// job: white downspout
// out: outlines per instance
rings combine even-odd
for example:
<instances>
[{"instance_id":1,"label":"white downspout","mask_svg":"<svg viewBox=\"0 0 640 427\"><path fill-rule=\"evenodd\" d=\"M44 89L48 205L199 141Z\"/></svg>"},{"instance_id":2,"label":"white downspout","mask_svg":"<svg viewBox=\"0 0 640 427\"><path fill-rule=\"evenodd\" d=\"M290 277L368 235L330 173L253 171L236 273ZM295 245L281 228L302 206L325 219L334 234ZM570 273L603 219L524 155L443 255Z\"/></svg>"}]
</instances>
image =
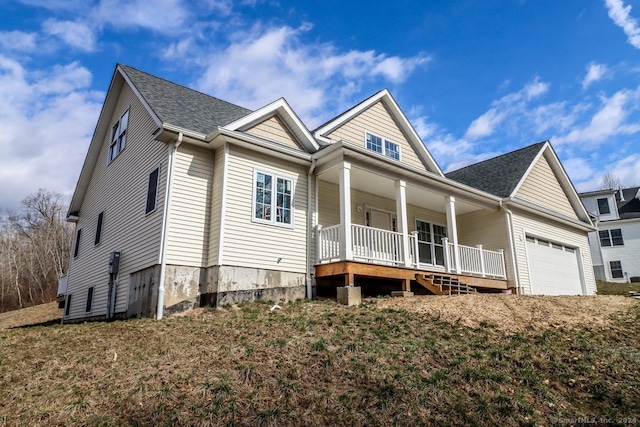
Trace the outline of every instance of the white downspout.
<instances>
[{"instance_id":1,"label":"white downspout","mask_svg":"<svg viewBox=\"0 0 640 427\"><path fill-rule=\"evenodd\" d=\"M500 207L505 211L507 220L507 231L510 256L512 262L512 266L514 274L515 283L514 283L517 290L517 294L521 295L523 290L520 286L519 277L519 273L517 264L515 259L516 257L514 243L515 239L515 235L513 229L513 216L512 212L508 208L503 205L501 200Z\"/></svg>"},{"instance_id":2,"label":"white downspout","mask_svg":"<svg viewBox=\"0 0 640 427\"><path fill-rule=\"evenodd\" d=\"M161 320L163 315L165 288L164 283L165 279L167 240L169 221L171 196L172 192L172 185L175 160L175 153L178 147L182 142L184 133L180 132L176 141L168 146L168 167L165 192L165 198L161 238L160 259L160 271L158 297L156 319Z\"/></svg>"},{"instance_id":3,"label":"white downspout","mask_svg":"<svg viewBox=\"0 0 640 427\"><path fill-rule=\"evenodd\" d=\"M312 177L316 164L316 160L314 157L307 175L307 243L306 252L307 256L306 279L306 296L310 301L312 298L312 289L311 270L313 262L311 259L311 244L313 232L313 223L312 202L311 200L312 196L312 192L311 188L312 184Z\"/></svg>"}]
</instances>

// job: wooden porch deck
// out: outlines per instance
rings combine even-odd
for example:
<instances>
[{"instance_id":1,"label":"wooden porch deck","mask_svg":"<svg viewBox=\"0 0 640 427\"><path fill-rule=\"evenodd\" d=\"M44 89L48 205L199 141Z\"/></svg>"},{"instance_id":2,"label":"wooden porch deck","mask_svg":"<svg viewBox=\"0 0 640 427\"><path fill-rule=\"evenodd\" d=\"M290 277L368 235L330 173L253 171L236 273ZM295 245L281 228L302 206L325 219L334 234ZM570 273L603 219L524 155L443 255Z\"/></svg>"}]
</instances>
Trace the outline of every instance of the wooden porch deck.
<instances>
[{"instance_id":1,"label":"wooden porch deck","mask_svg":"<svg viewBox=\"0 0 640 427\"><path fill-rule=\"evenodd\" d=\"M454 278L467 285L475 288L479 288L499 290L508 290L508 285L507 280L464 275L458 275L451 273L443 273L440 271L391 266L352 261L338 261L336 262L319 264L315 265L315 276L319 278L343 276L345 286L353 285L356 277L364 277L384 279L391 279L402 280L402 290L410 290L410 282L416 279L416 275L436 274L448 276Z\"/></svg>"}]
</instances>

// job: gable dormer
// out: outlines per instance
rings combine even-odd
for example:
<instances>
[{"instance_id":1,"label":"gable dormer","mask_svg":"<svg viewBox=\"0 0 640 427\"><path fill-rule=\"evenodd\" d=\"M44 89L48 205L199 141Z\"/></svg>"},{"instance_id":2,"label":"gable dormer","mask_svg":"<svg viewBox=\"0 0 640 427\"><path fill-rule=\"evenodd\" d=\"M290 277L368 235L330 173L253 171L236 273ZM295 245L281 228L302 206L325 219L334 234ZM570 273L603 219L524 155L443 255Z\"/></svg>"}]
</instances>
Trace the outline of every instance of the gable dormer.
<instances>
[{"instance_id":1,"label":"gable dormer","mask_svg":"<svg viewBox=\"0 0 640 427\"><path fill-rule=\"evenodd\" d=\"M422 170L426 170L443 176L442 172L422 141L389 92L385 89L381 91L326 123L314 131L314 135L319 142L326 144L331 144L341 141L361 147L375 155L381 156Z\"/></svg>"}]
</instances>

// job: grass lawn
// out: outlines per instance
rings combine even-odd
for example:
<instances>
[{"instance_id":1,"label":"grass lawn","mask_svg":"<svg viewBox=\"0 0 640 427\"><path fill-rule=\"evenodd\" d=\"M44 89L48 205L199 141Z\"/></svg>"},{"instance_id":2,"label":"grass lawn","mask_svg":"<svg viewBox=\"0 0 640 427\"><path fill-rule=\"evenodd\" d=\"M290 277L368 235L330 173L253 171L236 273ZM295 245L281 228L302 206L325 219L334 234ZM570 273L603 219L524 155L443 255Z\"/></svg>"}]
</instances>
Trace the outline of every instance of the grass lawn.
<instances>
[{"instance_id":1,"label":"grass lawn","mask_svg":"<svg viewBox=\"0 0 640 427\"><path fill-rule=\"evenodd\" d=\"M640 292L640 283L615 283L611 282L597 281L597 291L599 295L623 295L628 296L630 291L636 292Z\"/></svg>"},{"instance_id":2,"label":"grass lawn","mask_svg":"<svg viewBox=\"0 0 640 427\"><path fill-rule=\"evenodd\" d=\"M232 308L197 311L189 315L161 320L138 320L0 329L0 425L85 425L94 426L246 425L301 426L352 425L361 426L416 425L452 426L465 425L544 425L586 417L640 425L640 303L630 303L611 319L589 325L534 327L507 331L485 320L471 327L439 315L380 307L385 300L368 300L360 307L344 307L332 301L296 302L271 312L270 305L254 303ZM512 317L517 317L518 297L496 296L513 302ZM480 304L482 299L468 300Z\"/></svg>"}]
</instances>

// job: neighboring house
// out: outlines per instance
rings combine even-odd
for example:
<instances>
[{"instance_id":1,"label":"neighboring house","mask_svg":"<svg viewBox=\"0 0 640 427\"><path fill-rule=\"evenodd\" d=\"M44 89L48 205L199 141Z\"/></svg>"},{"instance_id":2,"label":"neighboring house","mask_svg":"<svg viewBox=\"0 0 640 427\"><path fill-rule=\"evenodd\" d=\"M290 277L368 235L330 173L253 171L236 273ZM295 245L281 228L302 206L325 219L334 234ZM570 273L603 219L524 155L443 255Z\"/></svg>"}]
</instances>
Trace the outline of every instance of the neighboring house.
<instances>
[{"instance_id":1,"label":"neighboring house","mask_svg":"<svg viewBox=\"0 0 640 427\"><path fill-rule=\"evenodd\" d=\"M117 65L69 210L68 220L77 223L68 277L64 321L132 316L162 317L165 310L178 310L205 304L215 305L258 299L285 301L312 296L314 284L359 284L365 288L381 279L402 290L423 286L432 290L435 277L462 282L480 291L499 292L511 289L524 294L594 294L595 284L586 233L595 229L550 144L546 141L445 175L388 91L383 90L310 132L283 98L253 112L123 65Z\"/></svg>"},{"instance_id":2,"label":"neighboring house","mask_svg":"<svg viewBox=\"0 0 640 427\"><path fill-rule=\"evenodd\" d=\"M640 282L640 186L617 190L604 190L581 193L580 196L586 209L595 220L598 231L589 233L589 239L595 275L598 280L617 282Z\"/></svg>"}]
</instances>

